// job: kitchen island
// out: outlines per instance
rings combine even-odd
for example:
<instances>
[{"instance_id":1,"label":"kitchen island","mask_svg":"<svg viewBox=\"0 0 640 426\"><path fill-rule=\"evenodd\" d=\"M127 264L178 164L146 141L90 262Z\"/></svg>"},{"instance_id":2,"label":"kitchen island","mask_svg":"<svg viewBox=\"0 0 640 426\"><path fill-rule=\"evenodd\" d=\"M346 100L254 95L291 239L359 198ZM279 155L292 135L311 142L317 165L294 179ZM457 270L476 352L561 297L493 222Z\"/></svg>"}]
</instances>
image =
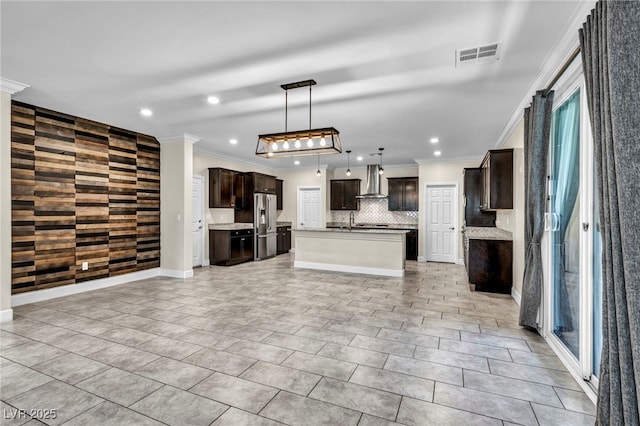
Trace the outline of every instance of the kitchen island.
<instances>
[{"instance_id":1,"label":"kitchen island","mask_svg":"<svg viewBox=\"0 0 640 426\"><path fill-rule=\"evenodd\" d=\"M295 237L295 256L294 267L303 268L398 277L404 277L405 268L406 230L329 228L299 228L293 229Z\"/></svg>"}]
</instances>

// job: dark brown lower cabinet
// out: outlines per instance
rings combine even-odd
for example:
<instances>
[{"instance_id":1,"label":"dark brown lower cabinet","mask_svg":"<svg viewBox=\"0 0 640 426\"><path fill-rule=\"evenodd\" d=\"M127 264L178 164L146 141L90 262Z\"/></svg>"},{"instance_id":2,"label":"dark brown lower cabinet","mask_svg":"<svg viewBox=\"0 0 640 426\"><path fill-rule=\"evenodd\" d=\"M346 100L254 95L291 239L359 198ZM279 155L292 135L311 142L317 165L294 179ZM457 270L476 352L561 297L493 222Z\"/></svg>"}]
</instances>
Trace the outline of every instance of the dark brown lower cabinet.
<instances>
[{"instance_id":1,"label":"dark brown lower cabinet","mask_svg":"<svg viewBox=\"0 0 640 426\"><path fill-rule=\"evenodd\" d=\"M254 229L248 229L246 230L209 230L209 246L210 264L215 265L228 266L254 260Z\"/></svg>"},{"instance_id":2,"label":"dark brown lower cabinet","mask_svg":"<svg viewBox=\"0 0 640 426\"><path fill-rule=\"evenodd\" d=\"M507 294L511 294L512 282L512 241L498 240L468 239L468 248L465 253L465 261L467 268L468 278L470 283L475 285L475 290L480 291Z\"/></svg>"},{"instance_id":3,"label":"dark brown lower cabinet","mask_svg":"<svg viewBox=\"0 0 640 426\"><path fill-rule=\"evenodd\" d=\"M410 230L406 235L406 260L417 260L418 256L418 230Z\"/></svg>"},{"instance_id":4,"label":"dark brown lower cabinet","mask_svg":"<svg viewBox=\"0 0 640 426\"><path fill-rule=\"evenodd\" d=\"M282 226L277 228L277 254L281 254L289 252L291 248L291 230L290 226Z\"/></svg>"}]
</instances>

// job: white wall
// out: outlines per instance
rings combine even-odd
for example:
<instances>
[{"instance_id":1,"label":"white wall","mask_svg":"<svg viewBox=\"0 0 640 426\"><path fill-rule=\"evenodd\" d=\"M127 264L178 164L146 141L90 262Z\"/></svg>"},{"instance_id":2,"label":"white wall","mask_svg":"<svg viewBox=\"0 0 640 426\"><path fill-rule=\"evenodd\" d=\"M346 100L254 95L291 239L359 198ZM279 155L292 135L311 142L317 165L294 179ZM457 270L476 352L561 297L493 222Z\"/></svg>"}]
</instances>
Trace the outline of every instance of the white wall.
<instances>
[{"instance_id":1,"label":"white wall","mask_svg":"<svg viewBox=\"0 0 640 426\"><path fill-rule=\"evenodd\" d=\"M6 320L10 320L11 314L11 223L11 95L2 90L0 102L0 187L0 311L3 312L2 317L7 316Z\"/></svg>"},{"instance_id":2,"label":"white wall","mask_svg":"<svg viewBox=\"0 0 640 426\"><path fill-rule=\"evenodd\" d=\"M513 237L513 287L519 296L522 291L522 283L524 271L525 254L524 235L524 225L525 203L524 194L525 190L524 173L524 152L523 148L524 140L524 119L521 119L517 126L502 146L502 148L514 148L514 158L513 177L514 181L513 190L513 210L497 211L496 226L511 232Z\"/></svg>"},{"instance_id":3,"label":"white wall","mask_svg":"<svg viewBox=\"0 0 640 426\"><path fill-rule=\"evenodd\" d=\"M319 186L321 191L321 199L323 204L321 207L321 219L320 217L321 226L325 226L327 219L327 214L329 191L329 182L333 175L332 171L326 169L326 166L321 166L322 175L318 178L316 175L317 168L310 168L293 170L281 172L279 178L283 179L283 209L278 218L279 221L290 221L295 226L297 219L297 195L298 187L309 186Z\"/></svg>"},{"instance_id":4,"label":"white wall","mask_svg":"<svg viewBox=\"0 0 640 426\"><path fill-rule=\"evenodd\" d=\"M419 182L420 186L419 201L419 220L418 224L419 236L418 234L419 248L418 253L419 257L424 258L425 254L426 240L426 199L425 188L426 184L448 182L453 182L458 183L458 222L456 226L458 251L458 262L462 264L464 256L464 249L462 235L460 231L464 220L463 197L463 168L469 168L478 167L483 159L479 157L477 160L473 160L457 162L419 162Z\"/></svg>"}]
</instances>

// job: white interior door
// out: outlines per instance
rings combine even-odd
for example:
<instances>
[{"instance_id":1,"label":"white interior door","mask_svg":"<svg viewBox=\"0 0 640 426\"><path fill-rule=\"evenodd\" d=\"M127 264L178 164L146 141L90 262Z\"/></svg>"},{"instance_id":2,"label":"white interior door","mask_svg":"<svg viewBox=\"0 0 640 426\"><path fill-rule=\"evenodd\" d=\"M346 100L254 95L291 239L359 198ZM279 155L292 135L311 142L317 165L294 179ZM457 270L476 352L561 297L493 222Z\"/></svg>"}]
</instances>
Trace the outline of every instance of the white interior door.
<instances>
[{"instance_id":1,"label":"white interior door","mask_svg":"<svg viewBox=\"0 0 640 426\"><path fill-rule=\"evenodd\" d=\"M204 182L202 177L194 175L192 183L192 266L194 267L203 265L203 249L204 235L203 212L203 198Z\"/></svg>"},{"instance_id":2,"label":"white interior door","mask_svg":"<svg viewBox=\"0 0 640 426\"><path fill-rule=\"evenodd\" d=\"M312 188L298 188L298 210L297 225L300 227L315 228L321 227L321 204L320 187L314 187Z\"/></svg>"},{"instance_id":3,"label":"white interior door","mask_svg":"<svg viewBox=\"0 0 640 426\"><path fill-rule=\"evenodd\" d=\"M457 211L457 188L455 184L427 185L426 212L426 218L427 222L426 231L426 245L425 256L427 261L454 263L456 262L457 251L456 247Z\"/></svg>"}]
</instances>

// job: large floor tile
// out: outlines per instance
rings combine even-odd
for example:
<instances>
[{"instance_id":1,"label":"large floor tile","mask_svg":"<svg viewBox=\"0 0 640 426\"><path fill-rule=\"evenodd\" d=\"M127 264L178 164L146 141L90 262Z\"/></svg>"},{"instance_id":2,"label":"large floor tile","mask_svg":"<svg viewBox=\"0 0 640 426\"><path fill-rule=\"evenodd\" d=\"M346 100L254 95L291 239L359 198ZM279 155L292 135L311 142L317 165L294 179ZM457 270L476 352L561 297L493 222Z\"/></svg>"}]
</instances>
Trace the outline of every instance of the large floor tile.
<instances>
[{"instance_id":1,"label":"large floor tile","mask_svg":"<svg viewBox=\"0 0 640 426\"><path fill-rule=\"evenodd\" d=\"M27 367L14 363L7 365L5 363L0 371L0 375L2 379L0 387L0 397L4 400L31 390L54 380L53 378Z\"/></svg>"},{"instance_id":2,"label":"large floor tile","mask_svg":"<svg viewBox=\"0 0 640 426\"><path fill-rule=\"evenodd\" d=\"M259 361L241 375L240 377L249 380L291 392L307 396L321 378L321 376L290 368Z\"/></svg>"},{"instance_id":3,"label":"large floor tile","mask_svg":"<svg viewBox=\"0 0 640 426\"><path fill-rule=\"evenodd\" d=\"M587 396L584 392L565 389L557 388L555 390L562 403L567 410L579 412L590 415L596 415L596 408L594 404Z\"/></svg>"},{"instance_id":4,"label":"large floor tile","mask_svg":"<svg viewBox=\"0 0 640 426\"><path fill-rule=\"evenodd\" d=\"M33 369L53 377L61 381L71 384L75 384L110 368L108 365L71 353L66 354L33 366Z\"/></svg>"},{"instance_id":5,"label":"large floor tile","mask_svg":"<svg viewBox=\"0 0 640 426\"><path fill-rule=\"evenodd\" d=\"M257 361L251 358L245 357L211 349L203 349L198 352L184 359L183 362L192 364L227 374L237 376L247 369Z\"/></svg>"},{"instance_id":6,"label":"large floor tile","mask_svg":"<svg viewBox=\"0 0 640 426\"><path fill-rule=\"evenodd\" d=\"M489 359L489 365L492 374L513 378L564 388L580 391L580 387L570 373L556 370L535 367Z\"/></svg>"},{"instance_id":7,"label":"large floor tile","mask_svg":"<svg viewBox=\"0 0 640 426\"><path fill-rule=\"evenodd\" d=\"M464 370L464 387L505 396L526 400L543 404L562 408L562 404L551 386L489 374L468 370Z\"/></svg>"},{"instance_id":8,"label":"large floor tile","mask_svg":"<svg viewBox=\"0 0 640 426\"><path fill-rule=\"evenodd\" d=\"M27 366L31 366L45 361L50 360L67 353L66 351L43 343L32 341L27 342L2 351L2 356L17 363Z\"/></svg>"},{"instance_id":9,"label":"large floor tile","mask_svg":"<svg viewBox=\"0 0 640 426\"><path fill-rule=\"evenodd\" d=\"M39 387L32 389L17 396L8 399L7 402L15 407L29 412L32 410L55 410L55 418L45 419L39 419L51 425L59 425L81 413L103 402L103 399L75 387L59 381L52 381Z\"/></svg>"},{"instance_id":10,"label":"large floor tile","mask_svg":"<svg viewBox=\"0 0 640 426\"><path fill-rule=\"evenodd\" d=\"M282 425L282 423L256 415L231 407L211 425L214 426L275 426Z\"/></svg>"},{"instance_id":11,"label":"large floor tile","mask_svg":"<svg viewBox=\"0 0 640 426\"><path fill-rule=\"evenodd\" d=\"M427 401L433 401L433 396L434 382L430 380L404 374L363 366L358 366L356 370L350 378L349 382L402 395Z\"/></svg>"},{"instance_id":12,"label":"large floor tile","mask_svg":"<svg viewBox=\"0 0 640 426\"><path fill-rule=\"evenodd\" d=\"M191 392L250 412L256 414L278 393L278 390L268 386L220 373L216 373L189 390Z\"/></svg>"},{"instance_id":13,"label":"large floor tile","mask_svg":"<svg viewBox=\"0 0 640 426\"><path fill-rule=\"evenodd\" d=\"M441 382L462 386L463 382L462 373L462 369L445 365L392 355L390 355L384 366L384 370L388 370Z\"/></svg>"},{"instance_id":14,"label":"large floor tile","mask_svg":"<svg viewBox=\"0 0 640 426\"><path fill-rule=\"evenodd\" d=\"M293 353L293 350L286 349L271 345L244 340L241 341L227 348L226 351L243 356L256 358L262 361L276 363L280 363Z\"/></svg>"},{"instance_id":15,"label":"large floor tile","mask_svg":"<svg viewBox=\"0 0 640 426\"><path fill-rule=\"evenodd\" d=\"M512 361L509 350L499 347L461 341L446 339L441 339L439 349L466 354L472 354L478 356L506 361Z\"/></svg>"},{"instance_id":16,"label":"large floor tile","mask_svg":"<svg viewBox=\"0 0 640 426\"><path fill-rule=\"evenodd\" d=\"M147 364L160 358L159 355L154 354L134 348L118 344L116 344L101 351L90 354L87 356L94 360L122 369L129 371L135 370Z\"/></svg>"},{"instance_id":17,"label":"large floor tile","mask_svg":"<svg viewBox=\"0 0 640 426\"><path fill-rule=\"evenodd\" d=\"M260 415L293 426L326 426L330 425L353 426L357 425L362 413L356 411L302 396L282 391L260 412Z\"/></svg>"},{"instance_id":18,"label":"large floor tile","mask_svg":"<svg viewBox=\"0 0 640 426\"><path fill-rule=\"evenodd\" d=\"M323 347L326 342L319 340L298 336L276 332L262 341L265 343L293 350L311 353L315 353Z\"/></svg>"},{"instance_id":19,"label":"large floor tile","mask_svg":"<svg viewBox=\"0 0 640 426\"><path fill-rule=\"evenodd\" d=\"M106 349L113 346L116 346L117 344L109 341L85 334L77 333L77 334L59 339L51 343L53 346L84 356Z\"/></svg>"},{"instance_id":20,"label":"large floor tile","mask_svg":"<svg viewBox=\"0 0 640 426\"><path fill-rule=\"evenodd\" d=\"M355 334L321 328L310 326L303 326L296 334L296 335L310 338L326 342L344 345L348 345L352 341L355 336Z\"/></svg>"},{"instance_id":21,"label":"large floor tile","mask_svg":"<svg viewBox=\"0 0 640 426\"><path fill-rule=\"evenodd\" d=\"M525 340L506 337L494 336L481 333L464 332L463 330L460 339L463 341L485 345L509 349L514 349L524 351L529 351L529 348Z\"/></svg>"},{"instance_id":22,"label":"large floor tile","mask_svg":"<svg viewBox=\"0 0 640 426\"><path fill-rule=\"evenodd\" d=\"M363 412L394 421L401 399L399 395L376 389L334 379L327 378L323 378L309 395L312 398L327 402L354 410Z\"/></svg>"},{"instance_id":23,"label":"large floor tile","mask_svg":"<svg viewBox=\"0 0 640 426\"><path fill-rule=\"evenodd\" d=\"M536 426L537 422L529 402L465 388L443 383L436 383L434 394L434 403L474 413L507 421L516 422L525 425Z\"/></svg>"},{"instance_id":24,"label":"large floor tile","mask_svg":"<svg viewBox=\"0 0 640 426\"><path fill-rule=\"evenodd\" d=\"M194 394L169 386L165 386L160 389L147 396L134 404L130 408L147 416L169 425L200 425L205 426L210 424L223 413L224 413L228 406Z\"/></svg>"},{"instance_id":25,"label":"large floor tile","mask_svg":"<svg viewBox=\"0 0 640 426\"><path fill-rule=\"evenodd\" d=\"M532 404L533 409L540 425L541 426L555 426L559 425L566 426L583 426L588 425L590 426L595 424L595 417L591 415L547 406L538 404Z\"/></svg>"},{"instance_id":26,"label":"large floor tile","mask_svg":"<svg viewBox=\"0 0 640 426\"><path fill-rule=\"evenodd\" d=\"M129 409L111 402L105 401L100 404L65 423L65 426L85 426L89 425L112 426L120 426L124 425L139 426L161 426L161 423Z\"/></svg>"},{"instance_id":27,"label":"large floor tile","mask_svg":"<svg viewBox=\"0 0 640 426\"><path fill-rule=\"evenodd\" d=\"M211 370L183 362L178 361L168 358L161 358L135 370L134 373L184 390L188 389L213 374Z\"/></svg>"},{"instance_id":28,"label":"large floor tile","mask_svg":"<svg viewBox=\"0 0 640 426\"><path fill-rule=\"evenodd\" d=\"M383 366L387 358L387 354L383 353L355 347L332 344L327 344L317 353L319 355L344 361L380 368Z\"/></svg>"},{"instance_id":29,"label":"large floor tile","mask_svg":"<svg viewBox=\"0 0 640 426\"><path fill-rule=\"evenodd\" d=\"M434 348L438 348L440 338L438 337L402 331L390 330L383 328L376 337L381 339L385 339L416 345Z\"/></svg>"},{"instance_id":30,"label":"large floor tile","mask_svg":"<svg viewBox=\"0 0 640 426\"><path fill-rule=\"evenodd\" d=\"M489 373L488 363L487 359L483 357L464 353L453 352L444 350L422 347L417 347L414 354L414 358L426 361L463 368L485 372Z\"/></svg>"},{"instance_id":31,"label":"large floor tile","mask_svg":"<svg viewBox=\"0 0 640 426\"><path fill-rule=\"evenodd\" d=\"M147 395L160 388L163 384L116 368L112 368L108 370L81 382L79 382L76 386L87 391L121 405L128 406L141 399Z\"/></svg>"},{"instance_id":32,"label":"large floor tile","mask_svg":"<svg viewBox=\"0 0 640 426\"><path fill-rule=\"evenodd\" d=\"M323 356L318 356L300 352L296 352L287 359L282 365L328 377L344 380L348 380L355 369L357 365L353 363L330 358Z\"/></svg>"},{"instance_id":33,"label":"large floor tile","mask_svg":"<svg viewBox=\"0 0 640 426\"><path fill-rule=\"evenodd\" d=\"M240 339L225 335L201 330L190 330L189 332L180 334L174 337L181 341L218 350L223 350L240 341Z\"/></svg>"},{"instance_id":34,"label":"large floor tile","mask_svg":"<svg viewBox=\"0 0 640 426\"><path fill-rule=\"evenodd\" d=\"M502 426L502 421L492 418L436 404L409 398L403 398L397 417L397 422L411 426L458 426L462 425L469 426Z\"/></svg>"},{"instance_id":35,"label":"large floor tile","mask_svg":"<svg viewBox=\"0 0 640 426\"><path fill-rule=\"evenodd\" d=\"M200 346L164 337L156 337L137 346L136 348L149 352L166 357L181 360L202 349L202 346Z\"/></svg>"},{"instance_id":36,"label":"large floor tile","mask_svg":"<svg viewBox=\"0 0 640 426\"><path fill-rule=\"evenodd\" d=\"M32 340L23 336L2 330L0 333L0 350L4 351L10 348L27 343L32 342Z\"/></svg>"},{"instance_id":37,"label":"large floor tile","mask_svg":"<svg viewBox=\"0 0 640 426\"><path fill-rule=\"evenodd\" d=\"M348 346L351 346L376 351L388 354L394 354L409 357L413 356L416 347L415 345L382 339L379 339L365 336L357 335Z\"/></svg>"}]
</instances>

